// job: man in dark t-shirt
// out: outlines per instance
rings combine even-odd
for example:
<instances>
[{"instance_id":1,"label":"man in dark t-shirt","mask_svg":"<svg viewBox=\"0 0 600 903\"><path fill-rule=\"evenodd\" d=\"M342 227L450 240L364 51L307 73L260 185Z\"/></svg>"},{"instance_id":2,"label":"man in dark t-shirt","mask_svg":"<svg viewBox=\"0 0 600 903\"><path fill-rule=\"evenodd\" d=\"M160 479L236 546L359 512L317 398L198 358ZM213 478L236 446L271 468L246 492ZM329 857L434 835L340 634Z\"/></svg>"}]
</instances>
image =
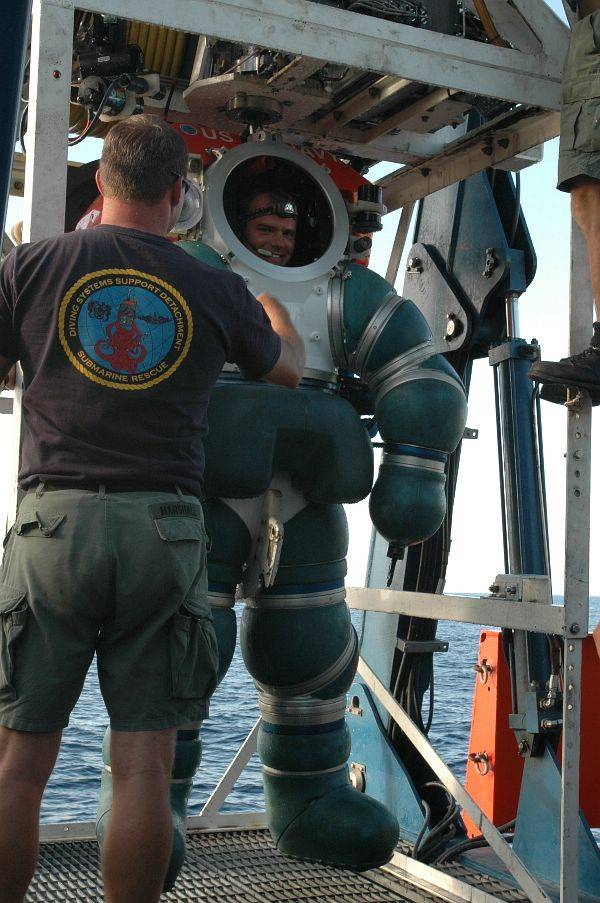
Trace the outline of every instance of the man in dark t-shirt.
<instances>
[{"instance_id":1,"label":"man in dark t-shirt","mask_svg":"<svg viewBox=\"0 0 600 903\"><path fill-rule=\"evenodd\" d=\"M304 348L283 307L264 295L259 302L249 294L241 277L202 265L165 238L179 216L184 200L187 151L179 134L154 117L137 116L117 124L106 138L98 179L104 197L102 226L15 248L0 270L0 380L18 360L23 370L23 437L19 483L25 493L7 542L0 577L0 901L22 901L36 865L39 803L92 657L97 654L100 685L110 718L113 803L102 849L106 901L159 901L173 839L168 790L176 728L203 720L216 683L217 647L207 600L205 531L200 501L204 460L202 444L209 394L225 362L235 362L249 379L265 379L294 389L303 370Z\"/></svg>"}]
</instances>

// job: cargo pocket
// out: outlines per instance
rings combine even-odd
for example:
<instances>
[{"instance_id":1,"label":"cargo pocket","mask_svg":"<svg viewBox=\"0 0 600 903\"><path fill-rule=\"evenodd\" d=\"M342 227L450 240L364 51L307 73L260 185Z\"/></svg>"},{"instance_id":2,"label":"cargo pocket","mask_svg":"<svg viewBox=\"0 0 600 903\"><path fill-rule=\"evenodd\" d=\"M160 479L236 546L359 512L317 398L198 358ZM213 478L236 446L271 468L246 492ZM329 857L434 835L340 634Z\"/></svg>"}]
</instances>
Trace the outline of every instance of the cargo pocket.
<instances>
[{"instance_id":1,"label":"cargo pocket","mask_svg":"<svg viewBox=\"0 0 600 903\"><path fill-rule=\"evenodd\" d=\"M578 104L571 104L563 110L561 125L561 146L565 149L579 151L583 153L595 153L600 152L600 97L595 97Z\"/></svg>"},{"instance_id":2,"label":"cargo pocket","mask_svg":"<svg viewBox=\"0 0 600 903\"><path fill-rule=\"evenodd\" d=\"M218 660L218 651L216 637L211 619L198 612L192 602L184 603L171 621L170 639L171 689L173 698L196 700L209 699L217 686Z\"/></svg>"},{"instance_id":3,"label":"cargo pocket","mask_svg":"<svg viewBox=\"0 0 600 903\"><path fill-rule=\"evenodd\" d=\"M192 511L184 516L163 515L158 517L153 509L162 506L152 506L150 510L159 536L169 546L171 553L170 558L171 564L175 567L181 589L181 598L204 608L197 616L210 617L210 611L207 595L208 590L207 577L207 538L202 513L190 505Z\"/></svg>"},{"instance_id":4,"label":"cargo pocket","mask_svg":"<svg viewBox=\"0 0 600 903\"><path fill-rule=\"evenodd\" d=\"M16 698L16 691L13 684L14 670L14 657L15 647L25 627L28 611L26 593L6 585L0 585L0 697Z\"/></svg>"}]
</instances>

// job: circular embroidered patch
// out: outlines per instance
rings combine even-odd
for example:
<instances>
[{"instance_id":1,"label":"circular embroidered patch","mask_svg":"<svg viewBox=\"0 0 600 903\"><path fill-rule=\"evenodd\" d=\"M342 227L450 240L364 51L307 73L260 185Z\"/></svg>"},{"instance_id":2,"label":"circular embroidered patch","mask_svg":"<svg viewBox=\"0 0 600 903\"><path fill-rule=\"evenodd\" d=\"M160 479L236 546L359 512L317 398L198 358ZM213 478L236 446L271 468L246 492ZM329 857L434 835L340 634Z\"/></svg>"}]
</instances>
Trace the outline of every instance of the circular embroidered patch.
<instances>
[{"instance_id":1,"label":"circular embroidered patch","mask_svg":"<svg viewBox=\"0 0 600 903\"><path fill-rule=\"evenodd\" d=\"M125 390L146 389L170 377L188 354L193 334L192 316L186 301L176 289L158 277L135 270L123 269L107 269L85 275L70 288L61 302L58 325L60 342L73 366L81 373L100 385Z\"/></svg>"}]
</instances>

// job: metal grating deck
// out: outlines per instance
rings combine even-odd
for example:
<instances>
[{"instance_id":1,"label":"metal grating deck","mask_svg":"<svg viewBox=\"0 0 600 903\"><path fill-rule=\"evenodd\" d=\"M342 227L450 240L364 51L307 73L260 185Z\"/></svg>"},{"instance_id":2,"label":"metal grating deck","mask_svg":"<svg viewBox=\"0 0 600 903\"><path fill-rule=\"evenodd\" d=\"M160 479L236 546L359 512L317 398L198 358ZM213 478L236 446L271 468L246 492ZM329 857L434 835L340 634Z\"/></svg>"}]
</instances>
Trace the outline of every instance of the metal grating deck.
<instances>
[{"instance_id":1,"label":"metal grating deck","mask_svg":"<svg viewBox=\"0 0 600 903\"><path fill-rule=\"evenodd\" d=\"M419 890L415 895L415 887L378 870L360 874L313 863L288 859L277 852L266 830L192 831L188 832L188 853L186 863L174 890L162 897L166 903L173 901L201 903L304 903L312 901L367 903L394 903L407 900L432 901L441 899ZM39 866L26 898L29 903L70 903L75 900L84 903L104 900L101 885L97 843L91 840L47 842L41 845Z\"/></svg>"}]
</instances>

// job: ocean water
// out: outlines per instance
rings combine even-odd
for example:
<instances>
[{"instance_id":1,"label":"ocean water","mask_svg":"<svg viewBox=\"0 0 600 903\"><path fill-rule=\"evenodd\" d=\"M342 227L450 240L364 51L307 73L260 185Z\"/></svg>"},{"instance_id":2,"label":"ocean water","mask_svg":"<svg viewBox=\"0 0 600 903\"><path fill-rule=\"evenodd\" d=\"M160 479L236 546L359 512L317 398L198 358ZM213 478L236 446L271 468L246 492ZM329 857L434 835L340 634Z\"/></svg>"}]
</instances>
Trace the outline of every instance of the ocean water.
<instances>
[{"instance_id":1,"label":"ocean water","mask_svg":"<svg viewBox=\"0 0 600 903\"><path fill-rule=\"evenodd\" d=\"M92 821L95 816L101 772L101 743L108 722L93 666L68 727L64 733L60 756L42 802L42 822ZM438 636L449 642L449 653L435 655L435 714L430 736L433 745L459 777L464 778L469 733L474 677L473 666L476 661L479 634L482 628L475 625L440 622ZM190 805L190 814L196 816L258 717L256 690L246 671L238 648L229 672L211 702L211 717L202 726L203 760L195 779ZM256 754L250 761L224 806L225 810L254 811L264 808L259 760ZM590 601L590 624L592 629L600 619L600 596ZM358 627L360 613L353 612L353 620ZM238 619L242 609L238 605Z\"/></svg>"}]
</instances>

